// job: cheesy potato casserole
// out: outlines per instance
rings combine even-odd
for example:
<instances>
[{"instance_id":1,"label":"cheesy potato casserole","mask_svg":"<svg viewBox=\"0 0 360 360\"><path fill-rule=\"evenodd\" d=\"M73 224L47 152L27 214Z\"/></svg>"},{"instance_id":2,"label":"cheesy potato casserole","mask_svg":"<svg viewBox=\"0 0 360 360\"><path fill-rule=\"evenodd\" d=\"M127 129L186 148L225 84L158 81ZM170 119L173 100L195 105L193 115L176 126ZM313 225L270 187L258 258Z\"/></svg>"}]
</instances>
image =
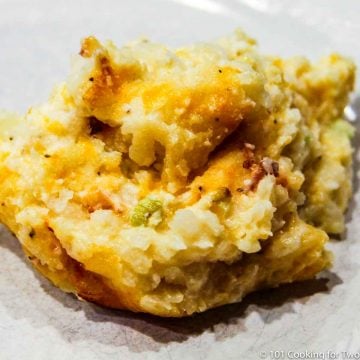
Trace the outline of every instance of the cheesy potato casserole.
<instances>
[{"instance_id":1,"label":"cheesy potato casserole","mask_svg":"<svg viewBox=\"0 0 360 360\"><path fill-rule=\"evenodd\" d=\"M344 232L344 215L351 193L351 140L354 130L343 118L343 111L354 84L355 65L348 59L334 53L313 64L301 56L287 59L259 54L255 41L239 30L231 35L213 42L173 49L141 39L118 49L112 42L101 43L94 36L84 39L67 81L56 87L47 103L30 109L23 117L2 111L0 118L0 220L16 235L32 265L57 286L86 300L106 306L172 317L185 316L221 305L240 301L248 292L311 278L331 264L331 254L325 247L329 235Z\"/></svg>"}]
</instances>

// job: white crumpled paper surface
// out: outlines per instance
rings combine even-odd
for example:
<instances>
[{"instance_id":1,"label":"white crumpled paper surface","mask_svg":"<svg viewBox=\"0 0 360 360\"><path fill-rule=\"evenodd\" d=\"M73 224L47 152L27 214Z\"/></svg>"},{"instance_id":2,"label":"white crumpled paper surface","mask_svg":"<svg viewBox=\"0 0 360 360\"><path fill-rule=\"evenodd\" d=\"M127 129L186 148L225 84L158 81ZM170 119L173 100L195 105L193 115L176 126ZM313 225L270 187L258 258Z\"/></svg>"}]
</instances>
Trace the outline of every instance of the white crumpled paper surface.
<instances>
[{"instance_id":1,"label":"white crumpled paper surface","mask_svg":"<svg viewBox=\"0 0 360 360\"><path fill-rule=\"evenodd\" d=\"M1 230L0 243L0 359L62 359L172 359L232 359L289 358L309 354L327 357L331 351L340 359L345 358L344 350L359 357L360 345L360 254L359 179L356 173L355 186L356 193L348 212L348 226L342 240L334 240L330 245L336 254L334 267L316 280L251 295L241 303L220 308L191 318L181 319L164 319L121 311L111 311L77 300L74 296L63 293L33 271L26 261L16 240L5 230ZM80 37L93 34L102 39L110 38L119 44L143 35L173 45L209 39L226 34L239 25L258 39L263 50L283 55L302 54L315 58L335 50L347 54L360 64L359 25L360 5L358 1L319 0L315 1L257 0L176 0L91 1L0 0L0 107L23 112L31 105L45 100L53 85L64 78L68 72L70 55L78 51ZM360 114L360 100L355 98L353 104L354 113ZM359 145L359 133L354 142Z\"/></svg>"}]
</instances>

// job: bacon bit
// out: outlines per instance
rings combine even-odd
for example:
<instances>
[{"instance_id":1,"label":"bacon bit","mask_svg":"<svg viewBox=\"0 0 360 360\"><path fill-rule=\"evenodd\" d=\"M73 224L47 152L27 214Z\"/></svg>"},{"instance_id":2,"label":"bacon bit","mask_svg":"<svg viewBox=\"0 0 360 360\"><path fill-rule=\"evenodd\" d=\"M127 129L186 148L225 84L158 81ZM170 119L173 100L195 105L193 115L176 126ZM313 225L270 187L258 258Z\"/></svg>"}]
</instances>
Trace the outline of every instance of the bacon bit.
<instances>
[{"instance_id":1,"label":"bacon bit","mask_svg":"<svg viewBox=\"0 0 360 360\"><path fill-rule=\"evenodd\" d=\"M101 67L102 71L102 73L106 78L110 76L111 77L113 73L109 60L105 57L101 57L100 60ZM108 81L107 78L106 81Z\"/></svg>"},{"instance_id":2,"label":"bacon bit","mask_svg":"<svg viewBox=\"0 0 360 360\"><path fill-rule=\"evenodd\" d=\"M269 174L273 173L272 172L272 160L270 158L266 157L262 160L261 159L261 164L266 172Z\"/></svg>"},{"instance_id":3,"label":"bacon bit","mask_svg":"<svg viewBox=\"0 0 360 360\"><path fill-rule=\"evenodd\" d=\"M246 159L243 163L243 165L242 165L244 169L250 169L252 166L253 165L255 164L255 160L253 159Z\"/></svg>"},{"instance_id":4,"label":"bacon bit","mask_svg":"<svg viewBox=\"0 0 360 360\"><path fill-rule=\"evenodd\" d=\"M246 143L244 145L247 149L251 150L255 150L255 145L254 144Z\"/></svg>"},{"instance_id":5,"label":"bacon bit","mask_svg":"<svg viewBox=\"0 0 360 360\"><path fill-rule=\"evenodd\" d=\"M251 190L255 190L257 186L261 179L265 176L266 172L264 170L262 166L257 165L252 168L252 174L251 172L252 178L252 183L250 189Z\"/></svg>"},{"instance_id":6,"label":"bacon bit","mask_svg":"<svg viewBox=\"0 0 360 360\"><path fill-rule=\"evenodd\" d=\"M272 168L274 176L277 177L279 176L279 164L277 162L273 162L272 164Z\"/></svg>"},{"instance_id":7,"label":"bacon bit","mask_svg":"<svg viewBox=\"0 0 360 360\"><path fill-rule=\"evenodd\" d=\"M262 165L258 163L254 153L255 145L248 143L244 143L244 147L243 152L245 159L243 162L243 168L251 171L251 179L244 180L244 188L241 190L247 192L245 191L255 190L260 180L264 177L266 173Z\"/></svg>"},{"instance_id":8,"label":"bacon bit","mask_svg":"<svg viewBox=\"0 0 360 360\"><path fill-rule=\"evenodd\" d=\"M280 176L279 175L279 167L278 163L267 157L265 157L260 163L263 169L265 170L266 174L274 175L276 177Z\"/></svg>"},{"instance_id":9,"label":"bacon bit","mask_svg":"<svg viewBox=\"0 0 360 360\"><path fill-rule=\"evenodd\" d=\"M256 161L255 156L253 150L255 147L255 146L251 144L246 143L244 144L243 153L245 159L243 163L243 168L248 169L249 169L256 164Z\"/></svg>"},{"instance_id":10,"label":"bacon bit","mask_svg":"<svg viewBox=\"0 0 360 360\"><path fill-rule=\"evenodd\" d=\"M115 74L110 62L108 58L104 56L100 56L98 62L99 60L101 71L101 75L99 75L96 79L96 85L102 88L107 88L112 92L114 91L114 87L116 87L117 75Z\"/></svg>"}]
</instances>

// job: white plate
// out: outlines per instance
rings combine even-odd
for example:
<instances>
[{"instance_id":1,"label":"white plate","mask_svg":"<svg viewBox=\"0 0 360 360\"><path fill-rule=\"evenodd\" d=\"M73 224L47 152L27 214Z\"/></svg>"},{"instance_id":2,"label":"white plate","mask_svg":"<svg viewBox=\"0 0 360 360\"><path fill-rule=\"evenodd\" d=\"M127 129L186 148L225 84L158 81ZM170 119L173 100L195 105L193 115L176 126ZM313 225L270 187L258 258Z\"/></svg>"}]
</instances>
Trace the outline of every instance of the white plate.
<instances>
[{"instance_id":1,"label":"white plate","mask_svg":"<svg viewBox=\"0 0 360 360\"><path fill-rule=\"evenodd\" d=\"M358 273L360 257L358 194L352 204L348 216L348 229L345 240L331 243L337 257L332 271L322 274L323 279L253 295L240 304L223 307L189 319L169 320L117 311L110 311L79 301L55 288L32 270L24 260L18 244L7 232L3 232L0 239L0 359L75 359L198 359L227 359L294 358L309 355L326 358L332 350L339 359L345 359L344 350L360 357L360 314L360 277ZM93 33L101 39L109 38L120 44L144 34L154 40L176 45L211 39L227 33L239 26L258 39L262 51L284 55L303 54L315 59L334 50L351 56L360 64L359 25L360 5L359 1L322 0L310 1L262 0L167 0L118 1L112 0L51 1L45 0L0 0L0 108L24 111L31 105L44 101L53 85L64 78L68 72L70 55L78 51L80 38Z\"/></svg>"}]
</instances>

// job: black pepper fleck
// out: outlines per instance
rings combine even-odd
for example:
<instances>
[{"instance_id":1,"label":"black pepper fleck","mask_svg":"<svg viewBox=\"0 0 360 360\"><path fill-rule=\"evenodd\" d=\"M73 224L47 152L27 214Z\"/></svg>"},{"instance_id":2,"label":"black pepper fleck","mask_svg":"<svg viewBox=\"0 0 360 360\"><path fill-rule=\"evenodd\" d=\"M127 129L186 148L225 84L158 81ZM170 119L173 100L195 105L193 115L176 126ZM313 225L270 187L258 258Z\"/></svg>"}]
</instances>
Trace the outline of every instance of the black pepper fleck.
<instances>
[{"instance_id":1,"label":"black pepper fleck","mask_svg":"<svg viewBox=\"0 0 360 360\"><path fill-rule=\"evenodd\" d=\"M9 137L9 140L12 141L13 139L13 137Z\"/></svg>"},{"instance_id":2,"label":"black pepper fleck","mask_svg":"<svg viewBox=\"0 0 360 360\"><path fill-rule=\"evenodd\" d=\"M90 76L89 81L93 82L95 80L93 79L95 78L91 77Z\"/></svg>"},{"instance_id":3,"label":"black pepper fleck","mask_svg":"<svg viewBox=\"0 0 360 360\"><path fill-rule=\"evenodd\" d=\"M222 73L222 70L220 69L217 71L220 73Z\"/></svg>"},{"instance_id":4,"label":"black pepper fleck","mask_svg":"<svg viewBox=\"0 0 360 360\"><path fill-rule=\"evenodd\" d=\"M255 162L253 159L246 159L243 163L243 165L242 165L244 169L250 169Z\"/></svg>"},{"instance_id":5,"label":"black pepper fleck","mask_svg":"<svg viewBox=\"0 0 360 360\"><path fill-rule=\"evenodd\" d=\"M36 230L32 229L31 230L29 233L29 237L32 238L35 236L35 231Z\"/></svg>"},{"instance_id":6,"label":"black pepper fleck","mask_svg":"<svg viewBox=\"0 0 360 360\"><path fill-rule=\"evenodd\" d=\"M45 154L44 157L46 158L50 158L52 156L48 154Z\"/></svg>"},{"instance_id":7,"label":"black pepper fleck","mask_svg":"<svg viewBox=\"0 0 360 360\"><path fill-rule=\"evenodd\" d=\"M273 161L271 165L273 174L276 177L280 176L279 175L279 164L277 162Z\"/></svg>"}]
</instances>

